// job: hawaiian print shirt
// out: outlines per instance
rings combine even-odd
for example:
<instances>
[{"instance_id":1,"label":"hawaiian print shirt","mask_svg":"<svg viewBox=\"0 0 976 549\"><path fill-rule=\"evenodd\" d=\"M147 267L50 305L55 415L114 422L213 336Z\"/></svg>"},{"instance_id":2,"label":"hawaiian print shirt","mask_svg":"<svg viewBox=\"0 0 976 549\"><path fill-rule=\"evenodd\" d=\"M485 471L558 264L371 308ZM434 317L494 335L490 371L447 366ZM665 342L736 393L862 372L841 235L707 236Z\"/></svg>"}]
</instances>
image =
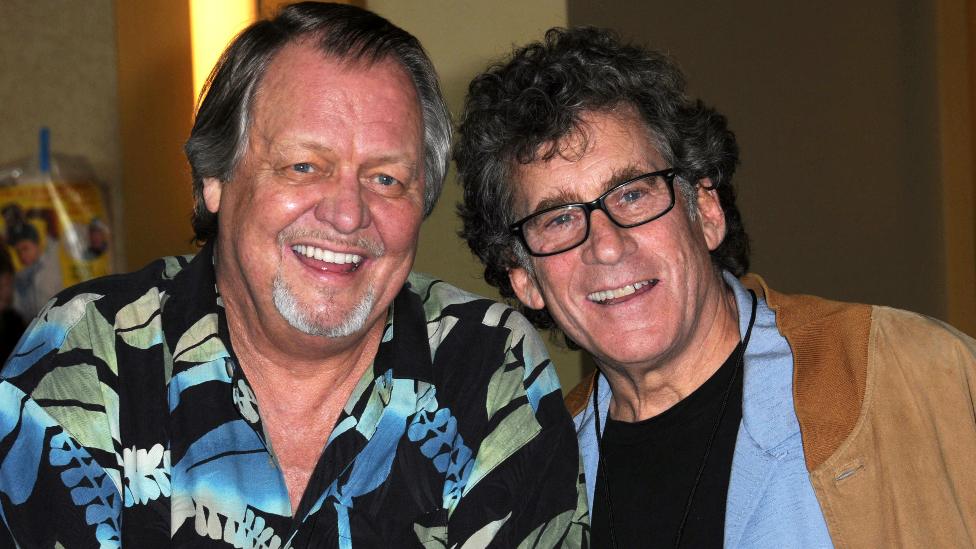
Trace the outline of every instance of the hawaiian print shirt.
<instances>
[{"instance_id":1,"label":"hawaiian print shirt","mask_svg":"<svg viewBox=\"0 0 976 549\"><path fill-rule=\"evenodd\" d=\"M284 477L262 426L258 403L235 358L215 281L212 250L208 245L197 257L166 257L135 273L94 280L61 293L44 308L4 367L0 384L0 513L10 537L21 547L352 547L575 547L587 544L587 512L573 425L563 406L557 378L538 337L527 321L509 308L420 275L412 275L394 300L374 363L347 401L293 517Z\"/></svg>"}]
</instances>

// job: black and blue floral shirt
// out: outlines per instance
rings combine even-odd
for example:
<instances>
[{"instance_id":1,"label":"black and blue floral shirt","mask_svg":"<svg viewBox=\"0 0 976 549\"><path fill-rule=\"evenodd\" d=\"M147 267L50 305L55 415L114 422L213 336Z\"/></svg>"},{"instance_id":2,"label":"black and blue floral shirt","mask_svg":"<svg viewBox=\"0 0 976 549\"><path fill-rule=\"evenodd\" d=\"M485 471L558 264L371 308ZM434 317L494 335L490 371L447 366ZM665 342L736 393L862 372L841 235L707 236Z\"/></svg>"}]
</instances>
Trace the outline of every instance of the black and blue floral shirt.
<instances>
[{"instance_id":1,"label":"black and blue floral shirt","mask_svg":"<svg viewBox=\"0 0 976 549\"><path fill-rule=\"evenodd\" d=\"M212 250L207 246L195 257L166 257L135 273L98 279L63 292L44 308L4 367L0 384L0 511L9 537L21 547L360 547L575 547L587 544L587 513L573 426L563 406L556 374L534 329L510 308L420 275L412 275L393 303L375 360L347 401L293 517L285 481L264 431L254 393L235 360L214 275Z\"/></svg>"}]
</instances>

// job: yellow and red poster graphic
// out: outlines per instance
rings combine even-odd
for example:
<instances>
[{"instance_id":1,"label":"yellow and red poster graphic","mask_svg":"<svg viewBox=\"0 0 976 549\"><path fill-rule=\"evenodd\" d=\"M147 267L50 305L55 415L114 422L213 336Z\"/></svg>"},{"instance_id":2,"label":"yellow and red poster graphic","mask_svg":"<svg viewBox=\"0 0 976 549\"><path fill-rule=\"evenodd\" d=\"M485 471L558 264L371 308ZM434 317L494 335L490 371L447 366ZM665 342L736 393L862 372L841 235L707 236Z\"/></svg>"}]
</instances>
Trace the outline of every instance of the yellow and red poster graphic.
<instances>
[{"instance_id":1,"label":"yellow and red poster graphic","mask_svg":"<svg viewBox=\"0 0 976 549\"><path fill-rule=\"evenodd\" d=\"M111 273L111 235L105 203L97 184L85 182L46 182L0 187L0 239L14 262L14 308L26 319L34 318L52 296L62 289L88 279Z\"/></svg>"}]
</instances>

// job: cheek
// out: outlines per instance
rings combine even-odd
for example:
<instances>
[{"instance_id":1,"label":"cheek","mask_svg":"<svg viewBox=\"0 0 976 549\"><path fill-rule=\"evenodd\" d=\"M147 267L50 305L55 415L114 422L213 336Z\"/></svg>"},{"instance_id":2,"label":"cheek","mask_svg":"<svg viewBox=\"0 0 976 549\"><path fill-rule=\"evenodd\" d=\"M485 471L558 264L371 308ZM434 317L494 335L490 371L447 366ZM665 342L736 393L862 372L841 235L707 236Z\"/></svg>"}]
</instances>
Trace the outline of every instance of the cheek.
<instances>
[{"instance_id":1,"label":"cheek","mask_svg":"<svg viewBox=\"0 0 976 549\"><path fill-rule=\"evenodd\" d=\"M296 220L303 212L314 210L315 200L307 189L303 192L296 192L292 189L284 188L272 189L268 188L249 193L242 193L235 205L238 217L237 223L279 230Z\"/></svg>"},{"instance_id":2,"label":"cheek","mask_svg":"<svg viewBox=\"0 0 976 549\"><path fill-rule=\"evenodd\" d=\"M374 226L388 252L406 251L413 252L416 247L422 220L422 207L414 203L403 200L390 201L382 199L376 199L369 204L370 215Z\"/></svg>"},{"instance_id":3,"label":"cheek","mask_svg":"<svg viewBox=\"0 0 976 549\"><path fill-rule=\"evenodd\" d=\"M319 202L320 198L307 190L303 192L290 189L273 193L270 196L264 197L264 201L277 211L287 214L296 214L306 210L311 210ZM257 207L262 207L258 203Z\"/></svg>"},{"instance_id":4,"label":"cheek","mask_svg":"<svg viewBox=\"0 0 976 549\"><path fill-rule=\"evenodd\" d=\"M581 264L579 258L575 257L575 252L569 252L545 259L536 263L536 274L539 285L549 310L567 310L574 307L572 297L575 288L580 286L579 279L583 270L575 267ZM571 257L565 257L567 253L574 255Z\"/></svg>"}]
</instances>

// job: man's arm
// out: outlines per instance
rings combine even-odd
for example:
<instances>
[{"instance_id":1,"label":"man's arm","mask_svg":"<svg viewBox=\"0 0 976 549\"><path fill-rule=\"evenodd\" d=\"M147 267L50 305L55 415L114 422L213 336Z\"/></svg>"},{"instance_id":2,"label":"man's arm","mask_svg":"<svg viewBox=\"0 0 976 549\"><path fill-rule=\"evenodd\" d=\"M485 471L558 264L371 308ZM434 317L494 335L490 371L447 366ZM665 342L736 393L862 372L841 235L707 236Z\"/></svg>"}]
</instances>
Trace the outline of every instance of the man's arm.
<instances>
[{"instance_id":1,"label":"man's arm","mask_svg":"<svg viewBox=\"0 0 976 549\"><path fill-rule=\"evenodd\" d=\"M31 326L4 367L0 384L0 514L11 537L22 547L50 547L57 542L66 547L118 544L122 505L119 470L109 466L116 462L104 391L109 388L99 379L98 368L104 362L92 349L90 330L84 319L88 306L99 297L92 294L80 294L56 304Z\"/></svg>"},{"instance_id":2,"label":"man's arm","mask_svg":"<svg viewBox=\"0 0 976 549\"><path fill-rule=\"evenodd\" d=\"M464 495L450 517L448 546L473 542L475 546L522 547L580 547L588 545L589 529L585 486L581 472L575 430L564 405L556 372L537 333L520 314L512 314L505 323L511 331L504 364L493 374L489 387L487 408L493 430L481 441Z\"/></svg>"},{"instance_id":3,"label":"man's arm","mask_svg":"<svg viewBox=\"0 0 976 549\"><path fill-rule=\"evenodd\" d=\"M90 452L64 430L43 408L8 381L0 381L0 446L3 450L0 468L0 510L9 536L21 547L51 547L58 543L65 547L101 546L108 547L119 544L122 500L118 487L112 477L94 458Z\"/></svg>"},{"instance_id":4,"label":"man's arm","mask_svg":"<svg viewBox=\"0 0 976 549\"><path fill-rule=\"evenodd\" d=\"M569 468L566 464L573 460L569 456L579 456L575 433L572 429L568 434L561 431L544 434L532 443L536 448L529 450L548 456L550 463L528 482L519 496L524 496L513 530L515 535L512 541L517 541L519 548L577 547L588 547L589 531L589 521L585 481L577 458L577 467L571 479L575 484L575 500L573 508L552 515L550 510L565 508L565 498L563 490L554 489L549 484L569 485ZM527 530L528 535L522 535Z\"/></svg>"}]
</instances>

